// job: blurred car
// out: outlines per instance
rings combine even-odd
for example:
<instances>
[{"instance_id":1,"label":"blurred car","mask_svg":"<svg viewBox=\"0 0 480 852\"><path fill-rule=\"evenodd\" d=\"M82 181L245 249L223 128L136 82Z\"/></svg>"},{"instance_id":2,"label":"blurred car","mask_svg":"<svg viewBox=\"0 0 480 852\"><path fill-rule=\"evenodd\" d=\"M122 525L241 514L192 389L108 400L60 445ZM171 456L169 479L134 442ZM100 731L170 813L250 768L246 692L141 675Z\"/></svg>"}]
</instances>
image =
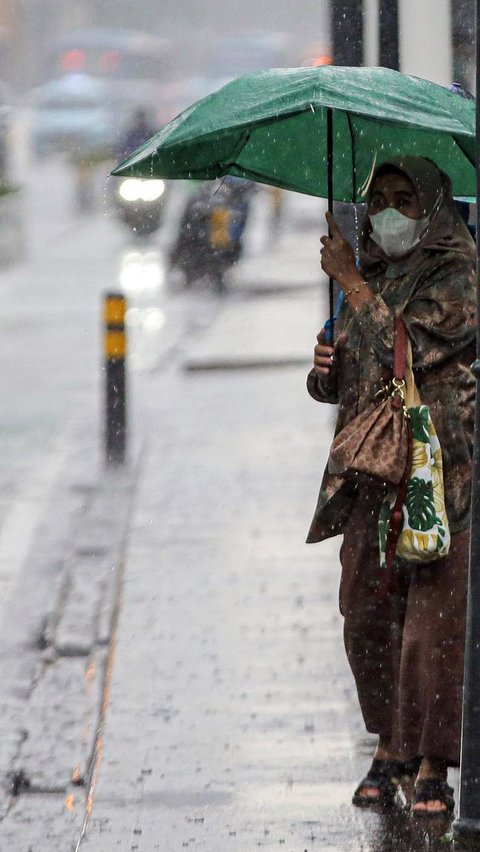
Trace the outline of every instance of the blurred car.
<instances>
[{"instance_id":1,"label":"blurred car","mask_svg":"<svg viewBox=\"0 0 480 852\"><path fill-rule=\"evenodd\" d=\"M54 40L50 48L48 77L53 78L69 73L82 73L94 78L116 80L153 80L159 83L169 78L173 72L174 59L172 43L167 39L145 32L113 27L96 27L70 30Z\"/></svg>"},{"instance_id":2,"label":"blurred car","mask_svg":"<svg viewBox=\"0 0 480 852\"><path fill-rule=\"evenodd\" d=\"M150 33L114 27L99 27L71 30L53 41L50 48L48 68L50 79L80 74L91 79L108 82L113 95L132 112L137 108L147 109L157 124L157 112L160 118L161 99L158 90L171 79L174 70L173 43L168 39L159 37Z\"/></svg>"},{"instance_id":3,"label":"blurred car","mask_svg":"<svg viewBox=\"0 0 480 852\"><path fill-rule=\"evenodd\" d=\"M108 82L81 75L68 75L62 78L43 85L32 92L31 102L33 109L31 136L32 148L37 157L53 152L83 153L114 152L118 136L122 132L126 118L126 106L121 104Z\"/></svg>"}]
</instances>

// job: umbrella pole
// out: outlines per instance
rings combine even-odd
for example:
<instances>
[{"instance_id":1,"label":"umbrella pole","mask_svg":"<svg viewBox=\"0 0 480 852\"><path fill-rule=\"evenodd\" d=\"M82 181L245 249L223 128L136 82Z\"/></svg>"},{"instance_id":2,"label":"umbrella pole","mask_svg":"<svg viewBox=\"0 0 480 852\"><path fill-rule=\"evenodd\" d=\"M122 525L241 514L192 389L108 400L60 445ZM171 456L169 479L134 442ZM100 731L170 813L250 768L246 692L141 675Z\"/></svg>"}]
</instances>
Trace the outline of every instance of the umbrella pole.
<instances>
[{"instance_id":1,"label":"umbrella pole","mask_svg":"<svg viewBox=\"0 0 480 852\"><path fill-rule=\"evenodd\" d=\"M327 183L328 205L328 212L333 215L333 110L327 107ZM334 336L334 285L333 278L329 277L329 341L333 346Z\"/></svg>"},{"instance_id":2,"label":"umbrella pole","mask_svg":"<svg viewBox=\"0 0 480 852\"><path fill-rule=\"evenodd\" d=\"M455 840L467 842L471 839L477 843L480 838L480 632L480 420L480 327L477 325L477 358L471 369L476 379L476 400L472 489L471 534L467 610L462 741L461 749L459 814L453 825L453 835ZM476 0L476 152L477 174L477 279L480 271L480 207L478 203L480 194L480 0ZM477 324L480 320L480 286L477 281Z\"/></svg>"}]
</instances>

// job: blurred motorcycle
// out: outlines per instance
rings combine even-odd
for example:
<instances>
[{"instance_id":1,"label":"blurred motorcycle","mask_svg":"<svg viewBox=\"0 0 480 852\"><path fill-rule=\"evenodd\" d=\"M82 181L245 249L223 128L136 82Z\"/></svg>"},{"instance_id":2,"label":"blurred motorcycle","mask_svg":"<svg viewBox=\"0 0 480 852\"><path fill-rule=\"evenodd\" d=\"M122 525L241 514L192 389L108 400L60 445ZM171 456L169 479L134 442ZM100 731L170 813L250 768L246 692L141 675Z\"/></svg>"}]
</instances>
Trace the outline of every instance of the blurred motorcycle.
<instances>
[{"instance_id":1,"label":"blurred motorcycle","mask_svg":"<svg viewBox=\"0 0 480 852\"><path fill-rule=\"evenodd\" d=\"M114 191L114 202L118 216L137 236L142 237L147 236L157 231L162 222L165 199L166 183L161 179L151 179L123 178L116 185ZM140 106L133 112L124 134L117 147L117 159L124 159L149 139L156 131L145 108Z\"/></svg>"},{"instance_id":2,"label":"blurred motorcycle","mask_svg":"<svg viewBox=\"0 0 480 852\"><path fill-rule=\"evenodd\" d=\"M114 192L114 201L117 214L121 221L139 237L147 236L157 231L162 222L164 209L166 184L163 180L150 179L122 178L116 185Z\"/></svg>"},{"instance_id":3,"label":"blurred motorcycle","mask_svg":"<svg viewBox=\"0 0 480 852\"><path fill-rule=\"evenodd\" d=\"M197 281L203 279L208 281L214 291L220 294L225 293L227 273L240 258L242 249L242 238L248 215L250 196L253 190L253 182L229 177L223 179L218 189L212 190L211 184L205 184L188 200L180 224L176 241L170 253L170 266L183 274L185 286L190 287Z\"/></svg>"}]
</instances>

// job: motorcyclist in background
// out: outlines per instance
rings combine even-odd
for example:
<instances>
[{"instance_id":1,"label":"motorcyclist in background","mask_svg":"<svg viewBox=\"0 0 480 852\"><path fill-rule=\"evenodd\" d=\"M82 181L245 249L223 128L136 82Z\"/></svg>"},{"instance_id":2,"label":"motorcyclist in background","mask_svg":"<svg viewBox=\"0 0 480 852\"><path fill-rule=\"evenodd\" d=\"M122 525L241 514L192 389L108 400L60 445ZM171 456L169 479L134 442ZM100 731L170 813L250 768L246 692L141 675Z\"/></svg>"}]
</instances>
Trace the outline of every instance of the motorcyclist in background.
<instances>
[{"instance_id":1,"label":"motorcyclist in background","mask_svg":"<svg viewBox=\"0 0 480 852\"><path fill-rule=\"evenodd\" d=\"M248 215L251 198L256 191L256 185L251 181L227 175L216 186L209 182L202 185L188 198L178 229L177 237L170 253L170 266L183 272L185 286L189 287L197 280L204 278L209 279L212 289L218 293L225 293L225 277L227 272L239 260L242 249L242 239Z\"/></svg>"},{"instance_id":2,"label":"motorcyclist in background","mask_svg":"<svg viewBox=\"0 0 480 852\"><path fill-rule=\"evenodd\" d=\"M158 131L158 128L154 127L146 109L142 107L138 107L134 112L118 147L118 157L124 159L143 144Z\"/></svg>"}]
</instances>

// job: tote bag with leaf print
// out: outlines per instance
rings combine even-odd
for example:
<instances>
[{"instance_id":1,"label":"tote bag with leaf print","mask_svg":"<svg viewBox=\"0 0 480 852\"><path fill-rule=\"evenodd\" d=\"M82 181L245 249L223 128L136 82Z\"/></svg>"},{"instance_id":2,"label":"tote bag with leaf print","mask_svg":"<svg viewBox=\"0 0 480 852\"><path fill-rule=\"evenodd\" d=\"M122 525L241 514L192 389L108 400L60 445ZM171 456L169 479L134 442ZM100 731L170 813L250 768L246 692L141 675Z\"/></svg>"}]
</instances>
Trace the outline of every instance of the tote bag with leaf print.
<instances>
[{"instance_id":1,"label":"tote bag with leaf print","mask_svg":"<svg viewBox=\"0 0 480 852\"><path fill-rule=\"evenodd\" d=\"M445 505L442 451L430 414L428 406L421 404L412 371L412 350L409 342L407 357L405 401L411 428L411 462L402 509L402 522L393 555L405 560L419 563L432 561L448 555L451 539ZM390 488L382 504L379 520L380 563L387 566L392 556L392 548L389 543L391 517L398 495L398 489Z\"/></svg>"}]
</instances>

